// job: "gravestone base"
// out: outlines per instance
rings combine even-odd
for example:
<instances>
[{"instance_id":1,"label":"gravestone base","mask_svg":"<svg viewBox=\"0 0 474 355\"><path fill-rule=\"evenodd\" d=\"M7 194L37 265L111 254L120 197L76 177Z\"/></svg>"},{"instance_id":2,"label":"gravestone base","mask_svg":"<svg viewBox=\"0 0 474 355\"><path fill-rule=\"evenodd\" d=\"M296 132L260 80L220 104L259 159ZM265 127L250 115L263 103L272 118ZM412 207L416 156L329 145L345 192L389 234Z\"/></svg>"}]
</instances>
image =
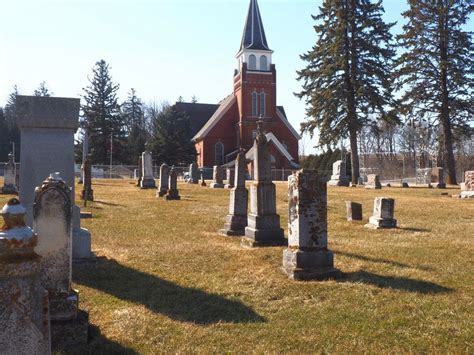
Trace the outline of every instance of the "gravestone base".
<instances>
[{"instance_id":1,"label":"gravestone base","mask_svg":"<svg viewBox=\"0 0 474 355\"><path fill-rule=\"evenodd\" d=\"M3 195L4 194L17 194L18 192L18 191L15 185L6 185L4 186L3 186L1 191Z\"/></svg>"},{"instance_id":2,"label":"gravestone base","mask_svg":"<svg viewBox=\"0 0 474 355\"><path fill-rule=\"evenodd\" d=\"M169 190L167 194L164 196L164 200L180 200L179 190Z\"/></svg>"},{"instance_id":3,"label":"gravestone base","mask_svg":"<svg viewBox=\"0 0 474 355\"><path fill-rule=\"evenodd\" d=\"M224 184L218 183L211 183L210 186L210 188L224 188Z\"/></svg>"},{"instance_id":4,"label":"gravestone base","mask_svg":"<svg viewBox=\"0 0 474 355\"><path fill-rule=\"evenodd\" d=\"M150 178L144 178L140 180L140 188L143 189L156 189L156 184L154 179Z\"/></svg>"},{"instance_id":5,"label":"gravestone base","mask_svg":"<svg viewBox=\"0 0 474 355\"><path fill-rule=\"evenodd\" d=\"M66 321L51 321L51 343L53 352L70 352L73 350L77 350L86 345L89 339L89 316L87 312L79 310L77 316L74 320Z\"/></svg>"},{"instance_id":6,"label":"gravestone base","mask_svg":"<svg viewBox=\"0 0 474 355\"><path fill-rule=\"evenodd\" d=\"M55 292L49 291L50 317L52 321L69 321L73 320L77 317L79 298L78 291L74 290L69 291L71 292Z\"/></svg>"},{"instance_id":7,"label":"gravestone base","mask_svg":"<svg viewBox=\"0 0 474 355\"><path fill-rule=\"evenodd\" d=\"M437 185L436 183L436 188L441 189L446 189L446 184L444 183L438 183Z\"/></svg>"},{"instance_id":8,"label":"gravestone base","mask_svg":"<svg viewBox=\"0 0 474 355\"><path fill-rule=\"evenodd\" d=\"M382 189L382 186L380 185L375 185L371 184L373 185L366 184L365 187L367 189ZM391 187L391 185L387 184L387 187Z\"/></svg>"},{"instance_id":9,"label":"gravestone base","mask_svg":"<svg viewBox=\"0 0 474 355\"><path fill-rule=\"evenodd\" d=\"M365 227L373 229L392 228L396 228L397 226L397 221L396 219L386 218L379 218L372 216L369 219L369 223L365 225Z\"/></svg>"},{"instance_id":10,"label":"gravestone base","mask_svg":"<svg viewBox=\"0 0 474 355\"><path fill-rule=\"evenodd\" d=\"M287 249L283 251L283 265L282 270L287 274L290 279L297 280L324 280L339 278L342 274L339 270L334 268L333 255L332 251L313 251L291 250Z\"/></svg>"},{"instance_id":11,"label":"gravestone base","mask_svg":"<svg viewBox=\"0 0 474 355\"><path fill-rule=\"evenodd\" d=\"M474 191L462 191L460 195L460 198L474 198Z\"/></svg>"},{"instance_id":12,"label":"gravestone base","mask_svg":"<svg viewBox=\"0 0 474 355\"><path fill-rule=\"evenodd\" d=\"M249 248L267 246L284 246L288 245L288 241L284 236L284 232L282 228L280 228L280 220L279 216L275 214L269 215L258 215L248 214L248 225L245 229L245 237L242 238L240 246Z\"/></svg>"},{"instance_id":13,"label":"gravestone base","mask_svg":"<svg viewBox=\"0 0 474 355\"><path fill-rule=\"evenodd\" d=\"M158 192L157 190L156 197L162 197L166 195L167 194L167 190L159 190Z\"/></svg>"},{"instance_id":14,"label":"gravestone base","mask_svg":"<svg viewBox=\"0 0 474 355\"><path fill-rule=\"evenodd\" d=\"M229 184L225 184L224 186L226 189L230 189L234 188L234 186Z\"/></svg>"},{"instance_id":15,"label":"gravestone base","mask_svg":"<svg viewBox=\"0 0 474 355\"><path fill-rule=\"evenodd\" d=\"M327 182L328 186L341 186L348 187L349 185L349 181L346 177L338 175L332 175L330 181Z\"/></svg>"},{"instance_id":16,"label":"gravestone base","mask_svg":"<svg viewBox=\"0 0 474 355\"><path fill-rule=\"evenodd\" d=\"M208 185L206 183L205 180L202 180L200 184L200 186L205 187Z\"/></svg>"},{"instance_id":17,"label":"gravestone base","mask_svg":"<svg viewBox=\"0 0 474 355\"><path fill-rule=\"evenodd\" d=\"M224 228L219 231L219 234L225 236L241 236L245 235L245 229L247 225L247 216L233 215L227 215L226 217L226 221L224 225Z\"/></svg>"},{"instance_id":18,"label":"gravestone base","mask_svg":"<svg viewBox=\"0 0 474 355\"><path fill-rule=\"evenodd\" d=\"M94 201L93 189L89 189L86 191L87 190L82 190L81 195L81 200L85 201L87 195L87 201Z\"/></svg>"}]
</instances>

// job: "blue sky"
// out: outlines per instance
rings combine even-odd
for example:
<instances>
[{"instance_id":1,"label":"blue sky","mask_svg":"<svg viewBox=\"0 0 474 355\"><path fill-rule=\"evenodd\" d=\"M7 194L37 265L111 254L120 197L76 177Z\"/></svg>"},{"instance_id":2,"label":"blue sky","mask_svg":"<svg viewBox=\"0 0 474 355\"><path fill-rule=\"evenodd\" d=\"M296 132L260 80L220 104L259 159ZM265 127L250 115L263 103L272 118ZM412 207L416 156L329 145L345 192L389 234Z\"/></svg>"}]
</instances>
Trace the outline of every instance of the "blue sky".
<instances>
[{"instance_id":1,"label":"blue sky","mask_svg":"<svg viewBox=\"0 0 474 355\"><path fill-rule=\"evenodd\" d=\"M31 94L41 81L45 80L56 96L79 97L95 62L104 58L110 65L113 79L121 85L119 95L122 101L131 87L135 88L144 102L161 101L175 102L180 95L187 101L194 95L203 103L216 103L231 92L233 71L237 64L235 55L239 47L249 0L40 0L4 0L1 5L2 19L0 26L0 107L5 103L13 85L17 84L22 94ZM275 51L273 61L276 65L278 104L284 105L291 123L298 129L305 116L304 103L292 95L301 88L296 79L296 71L305 65L298 56L311 48L316 39L310 14L315 14L322 0L258 0L269 45ZM404 0L385 0L385 20L390 21L401 21L401 12L407 7ZM303 140L306 154L315 143L307 137Z\"/></svg>"}]
</instances>

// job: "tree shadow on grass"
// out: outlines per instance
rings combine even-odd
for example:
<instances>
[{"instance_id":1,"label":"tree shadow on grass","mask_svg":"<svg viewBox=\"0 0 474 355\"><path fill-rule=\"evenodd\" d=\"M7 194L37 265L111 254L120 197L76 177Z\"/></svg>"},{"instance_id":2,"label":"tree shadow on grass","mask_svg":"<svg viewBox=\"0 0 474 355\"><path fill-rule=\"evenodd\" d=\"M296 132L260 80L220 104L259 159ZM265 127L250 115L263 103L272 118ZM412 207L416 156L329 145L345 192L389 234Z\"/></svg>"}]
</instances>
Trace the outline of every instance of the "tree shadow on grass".
<instances>
[{"instance_id":1,"label":"tree shadow on grass","mask_svg":"<svg viewBox=\"0 0 474 355\"><path fill-rule=\"evenodd\" d=\"M123 345L117 342L107 338L103 335L98 327L90 324L89 329L90 341L87 347L88 347L87 352L81 351L77 353L83 353L115 354L123 354L136 355L140 353Z\"/></svg>"},{"instance_id":2,"label":"tree shadow on grass","mask_svg":"<svg viewBox=\"0 0 474 355\"><path fill-rule=\"evenodd\" d=\"M97 200L94 200L95 203L104 205L108 206L117 207L123 206L124 205L109 202Z\"/></svg>"},{"instance_id":3,"label":"tree shadow on grass","mask_svg":"<svg viewBox=\"0 0 474 355\"><path fill-rule=\"evenodd\" d=\"M397 229L405 231L414 232L431 232L431 229L422 228L410 227L397 227Z\"/></svg>"},{"instance_id":4,"label":"tree shadow on grass","mask_svg":"<svg viewBox=\"0 0 474 355\"><path fill-rule=\"evenodd\" d=\"M405 291L423 294L432 294L453 292L455 290L427 281L417 280L401 277L384 276L364 271L357 271L359 272L347 273L339 280L342 282L360 282L373 285L382 288L388 288Z\"/></svg>"},{"instance_id":5,"label":"tree shadow on grass","mask_svg":"<svg viewBox=\"0 0 474 355\"><path fill-rule=\"evenodd\" d=\"M352 258L360 259L361 260L370 262L387 264L398 267L405 268L414 268L419 269L425 271L431 271L434 269L424 266L412 266L408 264L402 263L395 261L379 258L375 258L357 254L339 251L333 249L333 252L338 255L346 256Z\"/></svg>"},{"instance_id":6,"label":"tree shadow on grass","mask_svg":"<svg viewBox=\"0 0 474 355\"><path fill-rule=\"evenodd\" d=\"M127 267L120 264L115 260L102 257L98 259L95 268L76 269L74 273L74 281L79 284L100 290L123 300L143 305L154 312L163 314L175 320L195 323L203 325L220 322L233 323L258 322L266 322L264 318L238 300L230 300L218 295L207 293L201 290L183 287L166 280Z\"/></svg>"}]
</instances>

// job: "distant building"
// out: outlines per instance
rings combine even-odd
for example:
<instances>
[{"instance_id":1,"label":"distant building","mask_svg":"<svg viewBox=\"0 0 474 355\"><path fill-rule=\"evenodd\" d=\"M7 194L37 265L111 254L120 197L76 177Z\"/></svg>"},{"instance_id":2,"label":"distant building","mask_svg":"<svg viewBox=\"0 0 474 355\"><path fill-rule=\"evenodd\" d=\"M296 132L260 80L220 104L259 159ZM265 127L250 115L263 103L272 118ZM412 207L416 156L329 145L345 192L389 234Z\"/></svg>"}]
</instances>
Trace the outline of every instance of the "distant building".
<instances>
[{"instance_id":1,"label":"distant building","mask_svg":"<svg viewBox=\"0 0 474 355\"><path fill-rule=\"evenodd\" d=\"M206 104L177 102L175 107L179 111L184 111L191 117L191 128L194 135L192 139L195 143L197 154L197 162L200 167L208 167L225 164L233 161L241 148L248 152L252 146L256 133L256 121L261 117L264 122L263 127L271 144L272 166L277 169L295 169L299 167L298 156L298 142L301 137L289 122L282 106L277 106L276 87L276 73L275 66L272 62L272 51L268 46L258 5L257 0L251 0L249 8L240 49L236 56L238 63L239 69L234 71L233 84L233 92L216 105Z\"/></svg>"}]
</instances>

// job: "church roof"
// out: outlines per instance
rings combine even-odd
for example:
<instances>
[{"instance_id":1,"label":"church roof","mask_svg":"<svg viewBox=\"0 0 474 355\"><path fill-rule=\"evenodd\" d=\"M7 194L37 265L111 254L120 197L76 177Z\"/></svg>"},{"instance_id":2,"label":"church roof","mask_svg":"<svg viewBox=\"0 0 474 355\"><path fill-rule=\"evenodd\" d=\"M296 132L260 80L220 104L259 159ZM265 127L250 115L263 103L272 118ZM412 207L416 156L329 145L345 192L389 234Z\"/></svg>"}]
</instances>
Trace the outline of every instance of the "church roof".
<instances>
[{"instance_id":1,"label":"church roof","mask_svg":"<svg viewBox=\"0 0 474 355\"><path fill-rule=\"evenodd\" d=\"M175 105L177 112L186 112L190 119L191 133L191 137L197 134L213 115L217 110L221 104L207 104L195 103L177 102Z\"/></svg>"},{"instance_id":2,"label":"church roof","mask_svg":"<svg viewBox=\"0 0 474 355\"><path fill-rule=\"evenodd\" d=\"M242 39L240 50L241 51L245 49L261 50L265 50L270 51L270 48L268 46L262 21L258 5L257 0L251 0L250 3Z\"/></svg>"}]
</instances>

